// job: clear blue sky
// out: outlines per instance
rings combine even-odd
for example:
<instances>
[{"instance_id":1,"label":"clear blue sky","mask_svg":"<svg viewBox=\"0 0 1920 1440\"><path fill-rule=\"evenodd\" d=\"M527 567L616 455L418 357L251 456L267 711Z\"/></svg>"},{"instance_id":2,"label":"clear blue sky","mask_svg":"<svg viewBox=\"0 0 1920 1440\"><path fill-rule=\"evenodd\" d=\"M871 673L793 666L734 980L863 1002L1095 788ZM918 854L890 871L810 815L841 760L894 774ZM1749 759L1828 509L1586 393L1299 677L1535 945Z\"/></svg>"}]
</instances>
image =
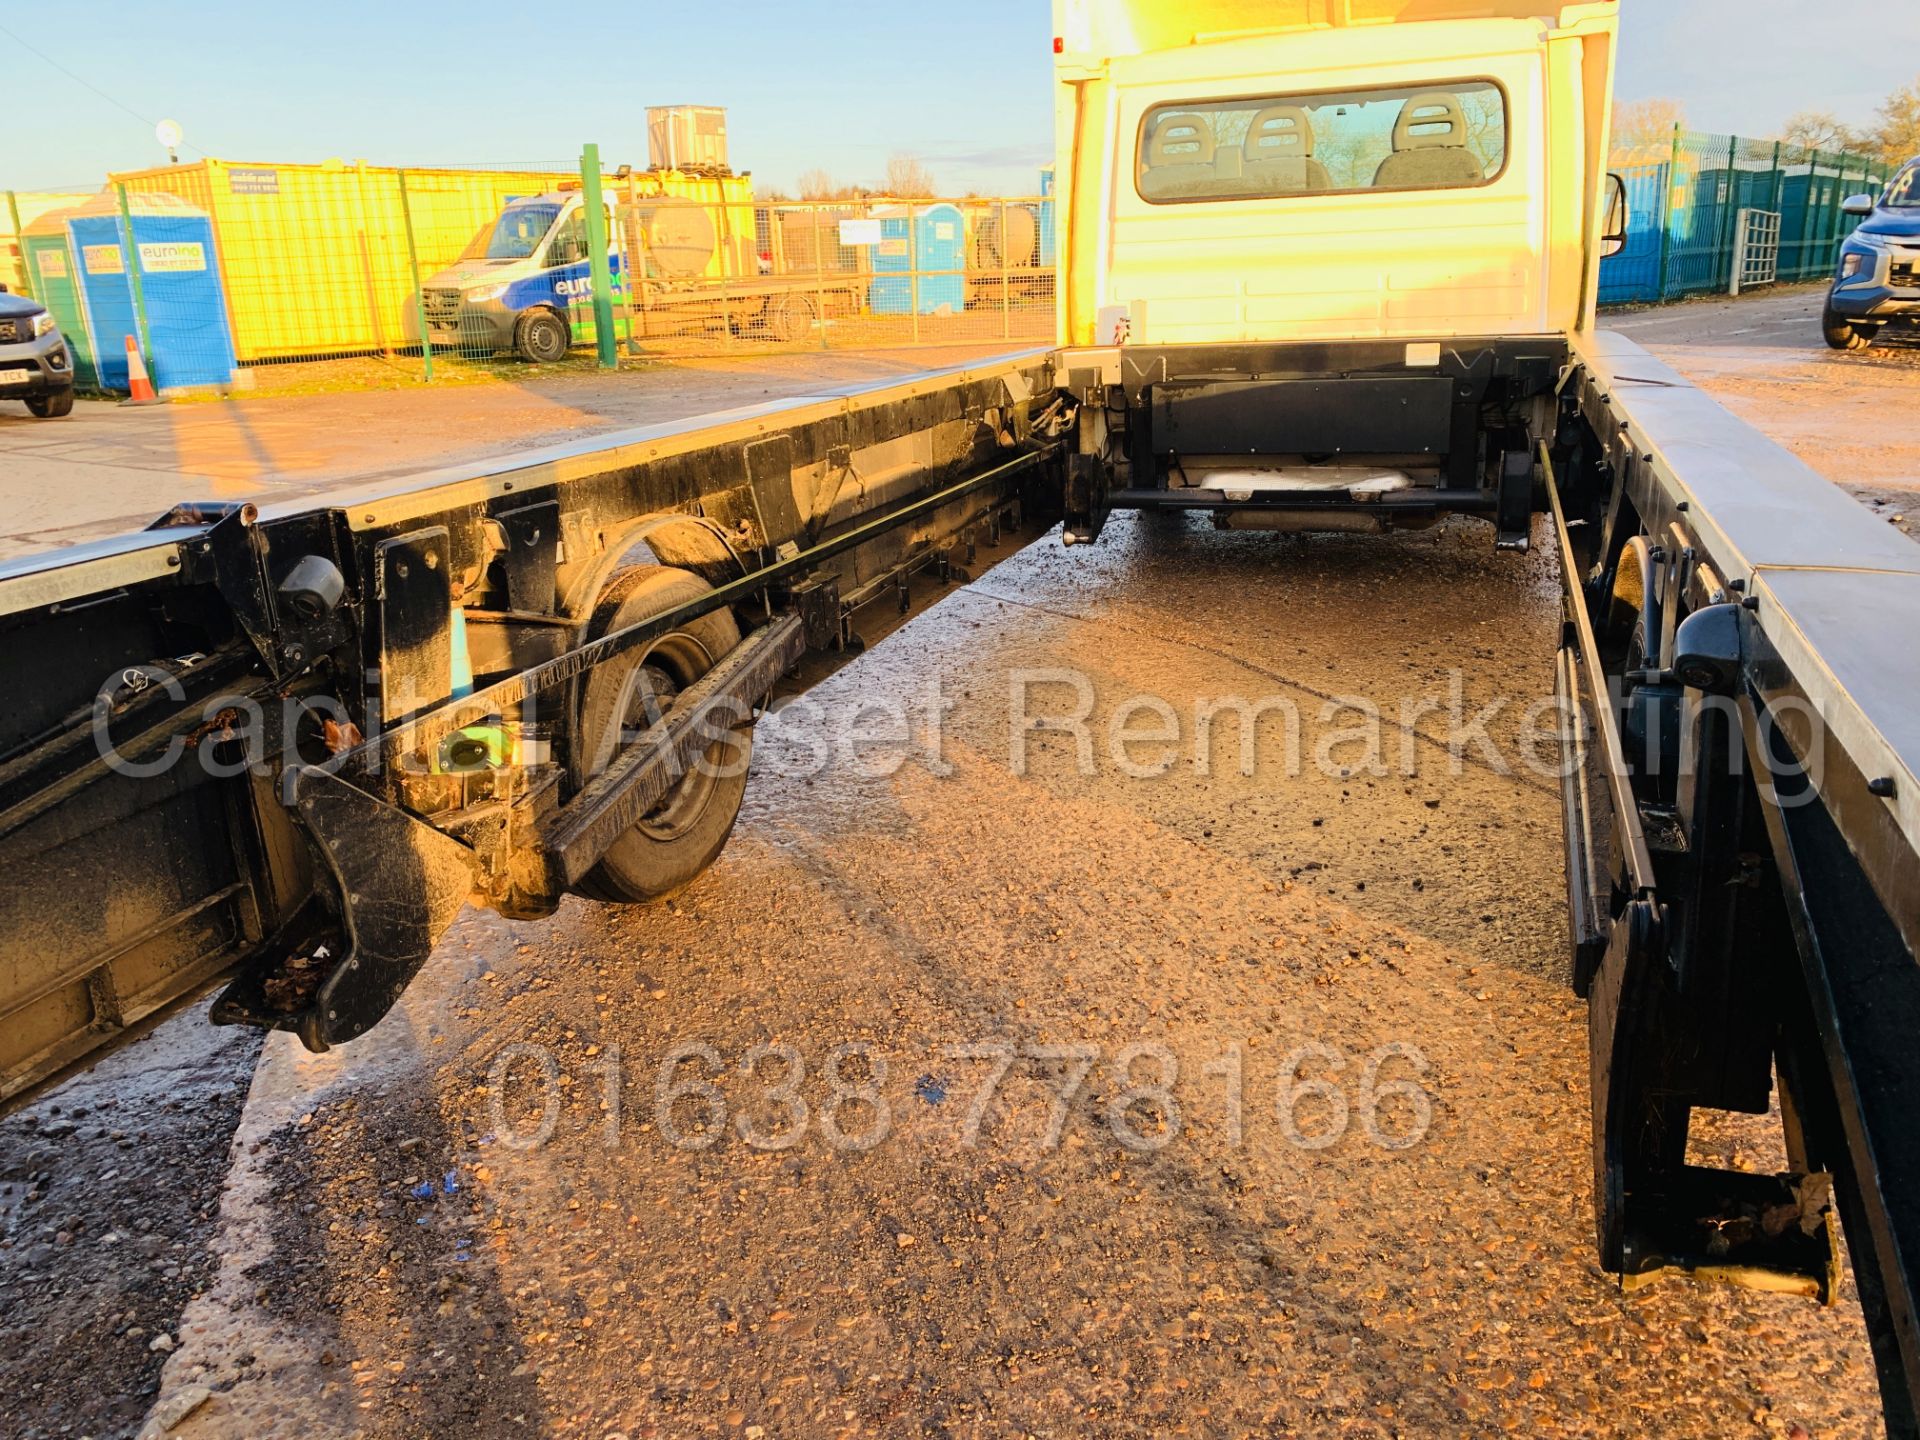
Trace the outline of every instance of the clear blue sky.
<instances>
[{"instance_id":1,"label":"clear blue sky","mask_svg":"<svg viewBox=\"0 0 1920 1440\"><path fill-rule=\"evenodd\" d=\"M230 0L106 0L92 7L9 5L0 24L122 104L124 111L0 37L7 87L0 187L94 188L107 170L163 161L148 121L168 115L184 125L188 147L233 160L365 159L378 163L568 162L584 139L598 139L608 160L645 163L645 106L685 102L728 106L733 163L766 185L790 188L800 171L818 166L845 180L874 182L892 151L919 154L943 189L1030 192L1051 151L1049 6L1042 0L661 3L606 6L578 12L489 0L425 7L398 0L333 0L313 5ZM1625 0L1619 95L1678 97L1697 128L1765 135L1797 107L1828 108L1859 124L1886 91L1920 73L1920 5L1901 0L1849 10L1813 0Z\"/></svg>"},{"instance_id":2,"label":"clear blue sky","mask_svg":"<svg viewBox=\"0 0 1920 1440\"><path fill-rule=\"evenodd\" d=\"M1853 126L1869 125L1879 102L1892 90L1920 78L1920 4L1913 0L1867 0L1860 4L1838 4L1825 0L1624 0L1616 94L1622 100L1669 96L1684 102L1689 125L1704 130L1761 137L1774 133L1787 116L1799 109L1829 110Z\"/></svg>"},{"instance_id":3,"label":"clear blue sky","mask_svg":"<svg viewBox=\"0 0 1920 1440\"><path fill-rule=\"evenodd\" d=\"M799 172L818 165L850 181L876 181L892 151L919 153L944 188L1037 191L1037 169L1051 159L1050 12L1044 0L969 0L964 4L863 0L709 0L566 7L482 0L427 6L410 1L108 0L90 7L12 5L0 9L0 25L144 117L178 119L188 144L218 158L265 160L367 159L376 163L443 164L570 161L592 139L607 161L646 164L646 106L689 102L727 106L732 163L765 185L790 187ZM0 32L0 57L6 76L0 187L97 186L104 171L165 162L150 127L36 60Z\"/></svg>"}]
</instances>

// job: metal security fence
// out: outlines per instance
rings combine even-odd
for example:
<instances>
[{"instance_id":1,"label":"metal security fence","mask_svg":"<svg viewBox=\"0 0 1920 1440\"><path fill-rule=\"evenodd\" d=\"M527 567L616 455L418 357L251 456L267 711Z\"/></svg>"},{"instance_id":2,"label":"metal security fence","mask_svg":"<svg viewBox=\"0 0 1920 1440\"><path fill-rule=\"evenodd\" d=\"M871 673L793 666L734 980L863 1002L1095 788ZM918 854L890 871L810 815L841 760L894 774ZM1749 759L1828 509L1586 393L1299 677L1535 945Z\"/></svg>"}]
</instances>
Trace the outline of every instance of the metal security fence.
<instances>
[{"instance_id":1,"label":"metal security fence","mask_svg":"<svg viewBox=\"0 0 1920 1440\"><path fill-rule=\"evenodd\" d=\"M640 247L656 259L629 293L636 331L648 351L718 353L771 346L841 346L866 348L1051 339L1055 322L1051 201L1043 196L900 200L871 196L857 199L755 203L740 233L722 236L722 249L740 259L719 279L672 274L673 247L652 243Z\"/></svg>"},{"instance_id":2,"label":"metal security fence","mask_svg":"<svg viewBox=\"0 0 1920 1440\"><path fill-rule=\"evenodd\" d=\"M683 171L605 165L591 145L576 164L410 168L339 162L305 165L209 160L113 176L101 191L23 208L10 254L18 284L48 303L73 343L83 386L125 390L132 347L163 391L352 388L564 367L616 366L623 357L1046 340L1055 326L1051 200L1044 196L793 201L756 198L750 177L714 167Z\"/></svg>"},{"instance_id":3,"label":"metal security fence","mask_svg":"<svg viewBox=\"0 0 1920 1440\"><path fill-rule=\"evenodd\" d=\"M1631 219L1625 248L1601 263L1599 298L1602 305L1654 302L1707 293L1724 293L1760 282L1740 267L1754 257L1752 228L1742 220L1745 211L1770 216L1773 280L1790 281L1823 277L1831 266L1837 245L1855 223L1840 212L1841 201L1851 194L1878 191L1893 169L1882 162L1782 143L1676 130L1667 144L1615 150L1610 167L1626 180Z\"/></svg>"}]
</instances>

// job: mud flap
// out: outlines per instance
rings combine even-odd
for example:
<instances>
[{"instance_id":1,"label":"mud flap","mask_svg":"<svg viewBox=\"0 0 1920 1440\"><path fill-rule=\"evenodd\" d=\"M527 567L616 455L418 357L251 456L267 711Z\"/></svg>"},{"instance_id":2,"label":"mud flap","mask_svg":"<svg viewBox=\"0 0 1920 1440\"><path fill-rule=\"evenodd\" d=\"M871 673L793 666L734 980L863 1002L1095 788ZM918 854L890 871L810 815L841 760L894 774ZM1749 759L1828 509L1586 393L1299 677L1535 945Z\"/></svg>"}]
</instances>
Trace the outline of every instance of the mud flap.
<instances>
[{"instance_id":1,"label":"mud flap","mask_svg":"<svg viewBox=\"0 0 1920 1440\"><path fill-rule=\"evenodd\" d=\"M1068 544L1091 543L1097 539L1103 528L1110 509L1108 496L1111 485L1111 472L1097 455L1077 454L1068 455L1064 503L1063 541Z\"/></svg>"},{"instance_id":2,"label":"mud flap","mask_svg":"<svg viewBox=\"0 0 1920 1440\"><path fill-rule=\"evenodd\" d=\"M307 766L294 773L295 809L337 884L348 952L318 987L311 1005L293 1027L308 1049L319 1052L365 1033L387 1013L457 916L476 882L476 858L467 847L385 802L324 771Z\"/></svg>"},{"instance_id":3,"label":"mud flap","mask_svg":"<svg viewBox=\"0 0 1920 1440\"><path fill-rule=\"evenodd\" d=\"M1502 454L1496 497L1496 549L1526 551L1529 547L1534 481L1533 474L1534 462L1531 450L1523 445Z\"/></svg>"},{"instance_id":4,"label":"mud flap","mask_svg":"<svg viewBox=\"0 0 1920 1440\"><path fill-rule=\"evenodd\" d=\"M1830 1178L1824 1173L1755 1174L1690 1165L1684 1162L1691 1101L1684 1079L1690 1031L1666 952L1665 911L1648 900L1635 900L1614 923L1589 996L1596 1229L1602 1265L1633 1290L1671 1269L1756 1289L1797 1294L1832 1304L1840 1282Z\"/></svg>"}]
</instances>

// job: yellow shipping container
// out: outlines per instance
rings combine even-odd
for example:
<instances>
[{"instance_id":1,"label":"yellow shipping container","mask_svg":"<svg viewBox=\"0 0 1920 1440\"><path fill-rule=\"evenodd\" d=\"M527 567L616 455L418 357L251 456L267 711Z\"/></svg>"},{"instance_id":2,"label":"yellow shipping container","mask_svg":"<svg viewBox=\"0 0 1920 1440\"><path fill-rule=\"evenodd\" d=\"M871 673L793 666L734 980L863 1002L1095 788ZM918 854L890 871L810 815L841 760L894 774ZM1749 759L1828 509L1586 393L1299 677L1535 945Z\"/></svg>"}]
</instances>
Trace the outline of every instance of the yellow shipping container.
<instances>
[{"instance_id":1,"label":"yellow shipping container","mask_svg":"<svg viewBox=\"0 0 1920 1440\"><path fill-rule=\"evenodd\" d=\"M421 281L453 262L512 199L580 185L579 173L400 168L334 161L311 165L209 160L113 175L131 191L159 191L176 195L210 214L238 360L242 363L390 349L419 342L406 223L410 215ZM723 207L728 231L752 233L751 180L745 176L706 177L651 171L603 179L609 203L670 196L712 207L718 228ZM709 273L722 274L723 257L716 253Z\"/></svg>"}]
</instances>

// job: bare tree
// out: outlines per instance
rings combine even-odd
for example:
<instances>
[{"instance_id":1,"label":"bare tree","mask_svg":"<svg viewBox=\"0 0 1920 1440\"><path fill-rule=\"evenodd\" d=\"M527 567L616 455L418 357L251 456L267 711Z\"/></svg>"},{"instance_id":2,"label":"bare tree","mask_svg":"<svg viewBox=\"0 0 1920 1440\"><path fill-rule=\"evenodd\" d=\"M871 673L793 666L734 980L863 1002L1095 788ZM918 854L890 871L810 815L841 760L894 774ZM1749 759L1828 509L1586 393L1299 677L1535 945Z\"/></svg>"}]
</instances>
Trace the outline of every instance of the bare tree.
<instances>
[{"instance_id":1,"label":"bare tree","mask_svg":"<svg viewBox=\"0 0 1920 1440\"><path fill-rule=\"evenodd\" d=\"M886 195L899 198L925 198L935 195L934 181L930 171L917 157L904 153L897 153L888 158L881 189Z\"/></svg>"},{"instance_id":2,"label":"bare tree","mask_svg":"<svg viewBox=\"0 0 1920 1440\"><path fill-rule=\"evenodd\" d=\"M1684 127L1686 120L1684 103L1676 99L1663 96L1615 104L1613 115L1612 142L1614 147L1631 149L1656 146L1669 143L1676 126Z\"/></svg>"},{"instance_id":3,"label":"bare tree","mask_svg":"<svg viewBox=\"0 0 1920 1440\"><path fill-rule=\"evenodd\" d=\"M1506 118L1504 103L1497 91L1486 89L1464 89L1459 96L1465 125L1464 143L1481 163L1484 174L1490 176L1498 172L1505 162Z\"/></svg>"},{"instance_id":4,"label":"bare tree","mask_svg":"<svg viewBox=\"0 0 1920 1440\"><path fill-rule=\"evenodd\" d=\"M1780 128L1780 139L1783 144L1797 145L1806 150L1858 150L1866 139L1859 131L1842 121L1830 110L1795 110Z\"/></svg>"},{"instance_id":5,"label":"bare tree","mask_svg":"<svg viewBox=\"0 0 1920 1440\"><path fill-rule=\"evenodd\" d=\"M1920 77L1914 83L1894 90L1880 106L1877 113L1879 122L1870 138L1880 151L1880 158L1890 164L1899 164L1920 154Z\"/></svg>"},{"instance_id":6,"label":"bare tree","mask_svg":"<svg viewBox=\"0 0 1920 1440\"><path fill-rule=\"evenodd\" d=\"M835 198L838 188L832 177L823 169L815 168L803 172L796 182L800 197L805 200L822 200Z\"/></svg>"}]
</instances>

